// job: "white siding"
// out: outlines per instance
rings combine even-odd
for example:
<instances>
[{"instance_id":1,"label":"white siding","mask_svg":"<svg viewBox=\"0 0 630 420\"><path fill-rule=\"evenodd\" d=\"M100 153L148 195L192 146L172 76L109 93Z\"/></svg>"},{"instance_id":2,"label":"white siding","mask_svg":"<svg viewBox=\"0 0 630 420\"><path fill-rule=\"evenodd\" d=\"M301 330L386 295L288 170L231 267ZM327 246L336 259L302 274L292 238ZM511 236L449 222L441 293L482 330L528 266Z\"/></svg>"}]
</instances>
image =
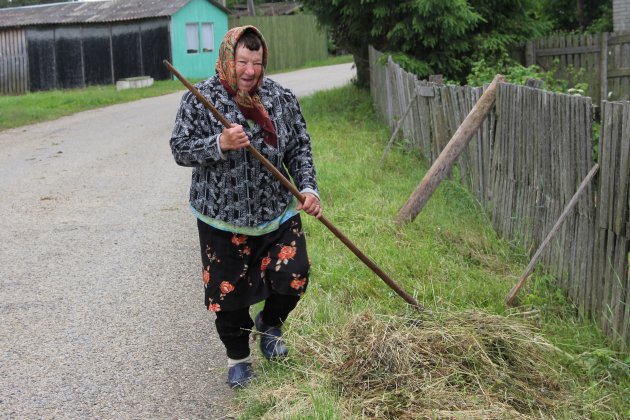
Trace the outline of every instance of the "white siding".
<instances>
[{"instance_id":1,"label":"white siding","mask_svg":"<svg viewBox=\"0 0 630 420\"><path fill-rule=\"evenodd\" d=\"M614 31L630 30L630 0L613 0L613 19Z\"/></svg>"}]
</instances>

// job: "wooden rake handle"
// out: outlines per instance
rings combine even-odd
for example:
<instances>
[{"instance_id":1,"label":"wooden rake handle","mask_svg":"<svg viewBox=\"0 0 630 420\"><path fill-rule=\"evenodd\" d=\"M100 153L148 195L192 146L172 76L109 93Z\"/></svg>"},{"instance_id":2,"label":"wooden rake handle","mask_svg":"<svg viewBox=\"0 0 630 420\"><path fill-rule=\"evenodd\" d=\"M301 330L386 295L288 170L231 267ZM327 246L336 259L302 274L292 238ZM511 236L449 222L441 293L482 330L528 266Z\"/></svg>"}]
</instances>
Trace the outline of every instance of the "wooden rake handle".
<instances>
[{"instance_id":1,"label":"wooden rake handle","mask_svg":"<svg viewBox=\"0 0 630 420\"><path fill-rule=\"evenodd\" d=\"M327 219L322 215L318 220L323 224L339 239L366 265L403 299L408 303L418 310L424 309L413 297L406 292L385 273L378 265L355 246L353 242L349 239ZM182 75L166 60L162 62L172 74L177 77L200 102L227 128L231 127L231 123ZM249 145L246 149L257 158L302 204L305 198L287 178L253 146Z\"/></svg>"}]
</instances>

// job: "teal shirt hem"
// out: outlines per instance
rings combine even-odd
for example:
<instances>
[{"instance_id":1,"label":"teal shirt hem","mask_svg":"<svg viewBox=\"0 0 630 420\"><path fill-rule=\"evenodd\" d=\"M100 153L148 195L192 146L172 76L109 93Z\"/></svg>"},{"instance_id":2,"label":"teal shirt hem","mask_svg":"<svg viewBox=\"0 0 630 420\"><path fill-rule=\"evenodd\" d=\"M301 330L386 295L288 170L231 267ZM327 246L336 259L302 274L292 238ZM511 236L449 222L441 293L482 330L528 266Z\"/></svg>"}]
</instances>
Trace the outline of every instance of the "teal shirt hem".
<instances>
[{"instance_id":1,"label":"teal shirt hem","mask_svg":"<svg viewBox=\"0 0 630 420\"><path fill-rule=\"evenodd\" d=\"M240 226L235 225L216 219L211 218L198 212L194 207L190 206L192 212L195 217L204 223L214 228L225 231L251 236L260 236L274 231L278 229L280 225L299 213L297 209L297 199L293 198L282 214L276 218L270 221L262 223L254 227Z\"/></svg>"}]
</instances>

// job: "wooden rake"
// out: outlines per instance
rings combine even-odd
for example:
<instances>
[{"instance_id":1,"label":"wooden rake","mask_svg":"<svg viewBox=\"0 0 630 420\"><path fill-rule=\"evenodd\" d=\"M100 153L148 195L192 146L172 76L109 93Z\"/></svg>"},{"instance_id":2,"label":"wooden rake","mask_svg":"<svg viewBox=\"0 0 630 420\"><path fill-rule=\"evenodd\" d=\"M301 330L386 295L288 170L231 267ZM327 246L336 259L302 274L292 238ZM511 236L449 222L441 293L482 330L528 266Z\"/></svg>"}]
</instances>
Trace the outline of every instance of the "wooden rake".
<instances>
[{"instance_id":1,"label":"wooden rake","mask_svg":"<svg viewBox=\"0 0 630 420\"><path fill-rule=\"evenodd\" d=\"M327 219L322 215L318 220L323 224L339 239L366 265L403 299L417 310L421 310L424 308L413 297L406 292L396 283L372 260L361 251L338 229ZM222 115L218 111L197 89L166 60L162 62L172 74L177 77L200 102L227 128L231 128L231 123ZM286 188L298 199L300 203L304 203L305 198L289 180L270 162L256 149L249 144L246 149L260 161L282 184Z\"/></svg>"}]
</instances>

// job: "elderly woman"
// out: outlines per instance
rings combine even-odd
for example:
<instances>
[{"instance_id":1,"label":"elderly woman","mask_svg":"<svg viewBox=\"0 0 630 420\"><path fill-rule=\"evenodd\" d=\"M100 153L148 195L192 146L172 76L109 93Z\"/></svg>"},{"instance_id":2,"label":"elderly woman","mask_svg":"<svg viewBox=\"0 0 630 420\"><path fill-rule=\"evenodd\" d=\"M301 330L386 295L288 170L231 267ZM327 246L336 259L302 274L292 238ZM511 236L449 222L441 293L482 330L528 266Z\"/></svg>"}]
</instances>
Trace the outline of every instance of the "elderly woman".
<instances>
[{"instance_id":1,"label":"elderly woman","mask_svg":"<svg viewBox=\"0 0 630 420\"><path fill-rule=\"evenodd\" d=\"M190 190L190 205L198 226L206 307L216 315L216 330L226 349L228 360L228 384L232 387L243 386L253 378L249 345L249 332L254 325L261 334L260 344L263 355L269 360L286 357L288 350L282 338L282 325L308 286L309 263L299 210L317 217L322 215L309 137L298 101L292 92L264 76L268 55L266 43L261 33L253 26L231 28L220 46L215 75L195 86L233 125L225 129L190 92L183 96L170 143L177 165L192 167L192 182ZM291 194L246 148L250 145L258 150L286 176L290 175L306 199L300 204ZM250 305L264 300L264 307L252 321L249 311Z\"/></svg>"}]
</instances>

